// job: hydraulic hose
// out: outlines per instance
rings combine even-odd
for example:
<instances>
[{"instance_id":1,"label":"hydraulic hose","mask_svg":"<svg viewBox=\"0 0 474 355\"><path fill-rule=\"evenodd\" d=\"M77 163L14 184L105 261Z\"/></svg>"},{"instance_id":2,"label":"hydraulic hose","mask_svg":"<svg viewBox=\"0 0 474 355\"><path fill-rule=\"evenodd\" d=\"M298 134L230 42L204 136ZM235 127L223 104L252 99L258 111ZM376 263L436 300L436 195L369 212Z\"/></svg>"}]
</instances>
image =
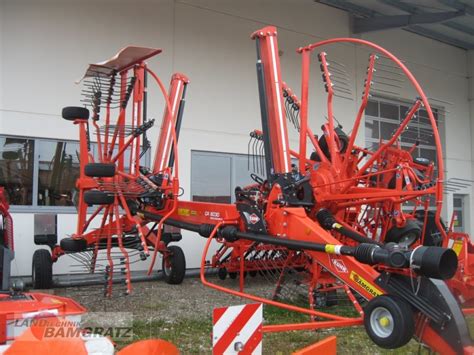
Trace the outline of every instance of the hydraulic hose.
<instances>
[{"instance_id":1,"label":"hydraulic hose","mask_svg":"<svg viewBox=\"0 0 474 355\"><path fill-rule=\"evenodd\" d=\"M382 244L378 242L364 236L338 223L329 210L325 209L321 209L316 215L317 220L324 229L329 230L334 230L347 237L351 239L360 243L363 243L380 245Z\"/></svg>"},{"instance_id":2,"label":"hydraulic hose","mask_svg":"<svg viewBox=\"0 0 474 355\"><path fill-rule=\"evenodd\" d=\"M342 245L318 243L307 241L280 238L272 235L243 232L233 225L222 227L218 232L219 236L231 243L241 239L272 245L285 247L289 249L320 252L331 254L352 256L359 262L370 265L381 264L395 268L410 268L419 275L437 279L449 279L456 273L458 260L455 252L451 249L439 247L429 247L421 246L414 249L409 249L392 243L382 246L373 243L362 243L354 247ZM208 224L197 224L179 221L174 219L167 218L165 224L195 232L206 238L210 236L216 225ZM158 221L162 219L162 215L141 210L137 213L146 219Z\"/></svg>"},{"instance_id":3,"label":"hydraulic hose","mask_svg":"<svg viewBox=\"0 0 474 355\"><path fill-rule=\"evenodd\" d=\"M164 224L191 231L199 234L204 237L209 237L213 230L216 225L208 224L195 224L181 221L170 218L167 218ZM148 220L156 221L159 222L163 217L161 215L143 210L137 210L137 214Z\"/></svg>"}]
</instances>

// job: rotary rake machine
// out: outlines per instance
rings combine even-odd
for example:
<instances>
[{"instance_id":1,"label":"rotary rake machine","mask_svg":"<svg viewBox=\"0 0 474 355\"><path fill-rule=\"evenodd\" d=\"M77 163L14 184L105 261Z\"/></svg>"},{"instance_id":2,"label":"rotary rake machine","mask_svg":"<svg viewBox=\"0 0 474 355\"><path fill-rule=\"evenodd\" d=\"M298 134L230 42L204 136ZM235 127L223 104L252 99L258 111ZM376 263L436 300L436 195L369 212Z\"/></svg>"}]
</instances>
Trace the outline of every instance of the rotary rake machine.
<instances>
[{"instance_id":1,"label":"rotary rake machine","mask_svg":"<svg viewBox=\"0 0 474 355\"><path fill-rule=\"evenodd\" d=\"M130 265L133 261L126 249L134 249L139 260L152 255L151 272L157 253L163 253L163 269L169 283L180 283L184 274L184 256L180 248L167 243L181 239L181 234L166 231L165 226L193 231L208 239L202 254L201 279L206 286L252 300L307 314L313 321L295 324L264 325L263 332L342 327L364 324L369 337L382 348L398 348L414 337L432 349L444 354L469 352L472 347L464 315L470 311L459 306L473 304L472 247L468 236L446 231L440 218L442 205L444 176L441 144L433 111L419 84L403 63L386 50L366 41L350 38L327 40L298 49L302 59L302 83L300 100L281 79L276 28L267 26L251 35L257 45L257 72L262 128L251 133L257 144L259 174L251 174L255 184L236 189L236 204L222 204L179 200L177 140L182 117L187 78L174 74L168 94L157 76L143 62L160 51L155 49L127 48L110 61L91 66L85 74L86 104L92 108L92 123L97 147L95 152L90 142L89 111L83 108L64 108L63 117L79 125L81 145L81 175L77 183L79 191L79 211L77 232L57 245L50 243L54 260L66 253L80 257L91 272L98 269L101 251L105 252L106 295L110 295L116 266L112 249L118 247L121 273L125 275L127 291L131 290ZM327 97L324 112L319 118L326 116L320 137L316 136L309 125L310 69L316 49L338 43L350 43L364 46L370 50L361 103L350 134L345 133L334 117L334 99L348 93L338 76L344 73L325 51L316 54ZM381 140L376 149L359 147L356 140L379 67L397 67L418 95L389 141ZM156 80L165 98L165 112L153 168L148 170L140 165L140 159L148 145L146 133L154 122L146 117L146 83L147 73ZM409 147L399 144L422 109L426 112L437 150L436 161L412 156L418 142ZM323 294L327 301L342 288L358 313L355 318L323 312L318 301ZM220 276L239 277L239 291L211 282L205 276L210 246L215 241L221 244L210 265L220 267ZM270 296L244 292L246 273L272 275L275 286ZM304 304L280 299L288 279L299 275L298 285L305 289L309 300ZM290 149L287 118L299 132L298 150ZM132 99L131 120L126 121L126 107ZM118 112L116 123L110 124L113 105ZM99 205L88 218L88 205ZM413 207L409 212L403 207L407 201ZM104 110L105 126L99 123ZM309 154L308 144L315 150Z\"/></svg>"},{"instance_id":2,"label":"rotary rake machine","mask_svg":"<svg viewBox=\"0 0 474 355\"><path fill-rule=\"evenodd\" d=\"M417 81L402 62L386 50L370 42L352 38L341 38L323 41L298 49L302 59L301 100L281 79L276 27L266 27L252 34L257 46L257 71L262 129L250 133L257 143L250 145L258 156L255 165L264 170L262 176L251 174L256 183L236 190L236 204L225 204L179 201L175 210L170 210L166 195L156 206L140 203L136 212L142 220L153 221L195 232L208 239L202 255L201 280L206 286L241 297L309 315L312 321L305 323L269 325L262 326L264 332L343 327L363 324L370 338L378 345L385 348L398 348L414 337L427 347L444 354L473 352L465 317L472 309L462 309L460 304L469 305L473 302L472 255L473 246L467 237L446 230L441 220L444 175L441 145L435 117L426 96ZM390 139L380 141L377 149L363 148L356 143L364 113L374 89L378 67L398 68L417 95ZM350 43L363 46L370 51L361 102L350 134L345 133L334 117L334 99L348 92L339 83L338 74L343 73L324 51L314 54L317 49L339 43ZM316 136L309 125L310 69L314 56L319 62L323 88L327 95L321 137ZM403 137L410 133L413 121L422 111L426 113L436 147L436 161L413 155L419 141L408 147L399 144ZM342 288L357 312L357 317L342 316L322 311L317 298L326 294L326 304ZM303 275L297 283L305 288L310 300L305 304L282 300L278 297L289 275L288 270ZM276 286L271 296L244 292L246 273L273 275ZM239 290L209 281L205 275L210 247L214 240L222 245L212 257L211 265L219 267L220 278L239 276ZM287 118L299 132L299 150L292 150L289 144ZM408 212L404 206L408 201L412 207ZM308 144L315 150L309 155Z\"/></svg>"},{"instance_id":3,"label":"rotary rake machine","mask_svg":"<svg viewBox=\"0 0 474 355\"><path fill-rule=\"evenodd\" d=\"M146 60L160 53L160 49L137 47L126 47L110 60L89 66L83 78L83 104L88 107L64 107L62 117L78 126L80 139L80 175L76 184L78 191L78 216L76 232L72 236L63 238L58 246L55 236L35 236L35 243L51 247L51 256L46 249L37 250L33 259L33 283L38 289L51 287L51 265L61 256L67 254L74 258L81 268L78 272L105 273L105 296L111 296L114 280L124 281L126 295L131 292L131 264L152 256L151 272L158 253L162 254L165 280L172 284L182 283L185 271L185 256L180 247L167 243L180 241L180 233L164 232L162 222L149 226L133 213L138 201L158 207L156 200L164 201L160 194L166 195L169 201L166 207L172 212L176 207L176 197L179 193L177 155L177 137L185 102L185 92L188 80L184 75L177 73L172 76L168 93L159 77L147 67ZM164 97L165 109L153 169L147 169L140 164L150 145L146 132L154 125L154 120L147 117L147 80L150 76L156 82Z\"/></svg>"}]
</instances>

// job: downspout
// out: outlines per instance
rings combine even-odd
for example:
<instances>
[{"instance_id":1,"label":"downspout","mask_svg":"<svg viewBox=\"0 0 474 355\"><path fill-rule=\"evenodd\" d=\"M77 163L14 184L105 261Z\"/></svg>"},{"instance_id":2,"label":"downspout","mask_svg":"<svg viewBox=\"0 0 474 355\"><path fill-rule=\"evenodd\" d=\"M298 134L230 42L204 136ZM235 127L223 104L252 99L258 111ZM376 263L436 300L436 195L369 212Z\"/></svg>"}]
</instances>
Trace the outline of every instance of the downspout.
<instances>
[{"instance_id":1,"label":"downspout","mask_svg":"<svg viewBox=\"0 0 474 355\"><path fill-rule=\"evenodd\" d=\"M471 180L474 180L474 50L469 50L467 53L467 64L468 96L469 116L470 120L471 138ZM470 196L469 203L466 210L467 220L469 224L467 227L466 232L470 232L471 240L474 240L474 184L472 185Z\"/></svg>"}]
</instances>

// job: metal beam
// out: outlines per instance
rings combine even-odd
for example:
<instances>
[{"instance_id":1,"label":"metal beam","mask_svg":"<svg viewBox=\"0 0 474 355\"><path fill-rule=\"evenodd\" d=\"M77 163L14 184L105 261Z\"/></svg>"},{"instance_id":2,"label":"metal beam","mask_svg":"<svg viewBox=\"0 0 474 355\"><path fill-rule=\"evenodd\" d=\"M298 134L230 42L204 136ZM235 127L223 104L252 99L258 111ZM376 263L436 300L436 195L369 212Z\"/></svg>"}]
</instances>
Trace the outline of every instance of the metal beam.
<instances>
[{"instance_id":1,"label":"metal beam","mask_svg":"<svg viewBox=\"0 0 474 355\"><path fill-rule=\"evenodd\" d=\"M439 39L440 41L466 49L471 49L474 45L474 43L468 43L446 35L421 27L417 29L409 28L412 32L422 34L420 31L424 33L429 37L435 39ZM410 14L416 14L420 12L420 8L408 4L399 0L377 0L385 4L404 11ZM441 23L446 27L453 29L466 34L474 35L474 29L458 23L454 21L448 21ZM438 0L438 1L459 11L463 11L467 14L470 10L467 5L455 0Z\"/></svg>"},{"instance_id":2,"label":"metal beam","mask_svg":"<svg viewBox=\"0 0 474 355\"><path fill-rule=\"evenodd\" d=\"M452 21L448 21L448 22L443 23L443 25L450 28L466 34L474 36L474 27L469 27L464 25L457 22Z\"/></svg>"},{"instance_id":3,"label":"metal beam","mask_svg":"<svg viewBox=\"0 0 474 355\"><path fill-rule=\"evenodd\" d=\"M474 43L464 42L466 41L459 40L450 36L445 35L439 32L435 31L419 26L411 26L405 29L408 31L428 37L441 42L455 46L460 48L469 50L474 49Z\"/></svg>"},{"instance_id":4,"label":"metal beam","mask_svg":"<svg viewBox=\"0 0 474 355\"><path fill-rule=\"evenodd\" d=\"M415 14L420 12L420 8L399 0L377 0L380 2L404 11L411 14ZM448 21L443 23L443 25L450 28L469 35L474 35L474 28L466 26L457 22L453 21ZM439 0L439 2L443 2L443 4L451 7L459 11L465 11L468 15L468 8L464 5L450 1ZM454 7L449 5L456 5Z\"/></svg>"},{"instance_id":5,"label":"metal beam","mask_svg":"<svg viewBox=\"0 0 474 355\"><path fill-rule=\"evenodd\" d=\"M474 7L467 4L458 0L436 0L440 3L446 6L450 7L459 11L464 11L468 14L470 15L474 15Z\"/></svg>"},{"instance_id":6,"label":"metal beam","mask_svg":"<svg viewBox=\"0 0 474 355\"><path fill-rule=\"evenodd\" d=\"M377 13L377 12L368 8L354 4L348 1L338 0L315 0L315 2L321 3L330 6L335 7L350 13L366 17L372 17L378 14Z\"/></svg>"},{"instance_id":7,"label":"metal beam","mask_svg":"<svg viewBox=\"0 0 474 355\"><path fill-rule=\"evenodd\" d=\"M452 11L448 12L424 13L418 13L406 15L393 15L391 16L387 15L377 16L370 18L354 18L353 23L353 33L362 33L366 32L396 28L401 28L413 25L424 24L430 24L442 22L454 18L465 15L464 11Z\"/></svg>"},{"instance_id":8,"label":"metal beam","mask_svg":"<svg viewBox=\"0 0 474 355\"><path fill-rule=\"evenodd\" d=\"M391 6L399 9L411 14L419 13L420 12L420 8L416 6L410 4L399 0L377 0L380 2L389 6Z\"/></svg>"},{"instance_id":9,"label":"metal beam","mask_svg":"<svg viewBox=\"0 0 474 355\"><path fill-rule=\"evenodd\" d=\"M421 26L415 25L404 28L404 30L454 46L465 49L474 49L474 44L463 41L423 27ZM314 0L317 2L341 9L342 10L368 18L374 17L378 15L383 15L378 12L353 4L348 1L336 0ZM474 8L456 0L436 0L457 10L463 10L469 14L474 14ZM400 3L405 4L398 0L385 0L388 2L402 6ZM400 9L405 10L400 7Z\"/></svg>"}]
</instances>

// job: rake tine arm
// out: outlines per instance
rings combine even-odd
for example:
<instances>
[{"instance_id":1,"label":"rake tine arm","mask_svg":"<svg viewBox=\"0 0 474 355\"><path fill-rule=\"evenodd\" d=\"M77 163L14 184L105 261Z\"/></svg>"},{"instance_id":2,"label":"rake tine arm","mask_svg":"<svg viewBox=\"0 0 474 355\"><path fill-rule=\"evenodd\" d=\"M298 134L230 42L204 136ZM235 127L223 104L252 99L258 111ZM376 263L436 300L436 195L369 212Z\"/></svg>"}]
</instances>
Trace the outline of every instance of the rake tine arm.
<instances>
[{"instance_id":1,"label":"rake tine arm","mask_svg":"<svg viewBox=\"0 0 474 355\"><path fill-rule=\"evenodd\" d=\"M131 286L130 265L130 261L128 253L123 245L123 230L122 230L120 214L118 200L116 195L115 197L115 204L114 208L115 214L115 219L117 231L118 246L122 253L125 259L125 272L127 291L128 295L132 290Z\"/></svg>"},{"instance_id":2,"label":"rake tine arm","mask_svg":"<svg viewBox=\"0 0 474 355\"><path fill-rule=\"evenodd\" d=\"M327 59L326 57L327 55L324 51L318 54L318 58L321 64L321 70L323 73L323 77L327 94L327 117L328 121L327 132L327 143L332 161L336 169L338 169L340 160L339 155L336 150L336 137L334 128L333 101L334 91L333 87L334 85L331 80L328 65Z\"/></svg>"},{"instance_id":3,"label":"rake tine arm","mask_svg":"<svg viewBox=\"0 0 474 355\"><path fill-rule=\"evenodd\" d=\"M354 177L360 177L372 164L376 159L380 157L381 153L387 148L394 144L394 143L398 138L405 128L409 123L422 104L421 100L416 100L414 104L407 114L404 120L400 125L397 130L393 135L390 140L385 143L383 143L376 153L371 156L365 164L361 167L359 171Z\"/></svg>"},{"instance_id":4,"label":"rake tine arm","mask_svg":"<svg viewBox=\"0 0 474 355\"><path fill-rule=\"evenodd\" d=\"M344 159L347 165L349 162L349 157L352 152L354 144L359 128L363 115L367 106L370 94L370 90L372 83L374 71L374 67L376 58L376 54L371 54L369 58L369 62L367 70L367 74L364 85L364 91L361 104L359 108L353 128L345 155Z\"/></svg>"}]
</instances>

